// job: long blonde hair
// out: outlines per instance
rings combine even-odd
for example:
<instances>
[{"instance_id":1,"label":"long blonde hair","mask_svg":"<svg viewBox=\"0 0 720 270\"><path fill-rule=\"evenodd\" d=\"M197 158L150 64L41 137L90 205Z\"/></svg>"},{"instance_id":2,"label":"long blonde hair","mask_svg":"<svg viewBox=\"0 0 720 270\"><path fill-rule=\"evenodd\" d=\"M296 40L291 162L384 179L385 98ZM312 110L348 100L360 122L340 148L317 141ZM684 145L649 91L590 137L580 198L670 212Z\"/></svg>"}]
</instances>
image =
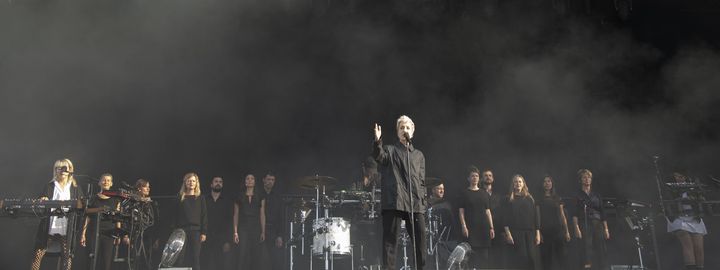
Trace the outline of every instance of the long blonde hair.
<instances>
[{"instance_id":1,"label":"long blonde hair","mask_svg":"<svg viewBox=\"0 0 720 270\"><path fill-rule=\"evenodd\" d=\"M517 174L512 177L512 179L510 189L510 196L508 200L513 201L515 197L514 186L514 181L516 178L521 180L523 183L523 187L520 191L521 196L525 196L529 197L534 203L534 199L529 191L529 189L527 183L522 175L518 174Z\"/></svg>"},{"instance_id":2,"label":"long blonde hair","mask_svg":"<svg viewBox=\"0 0 720 270\"><path fill-rule=\"evenodd\" d=\"M74 171L74 167L72 161L66 158L65 158L64 159L56 160L53 167L53 177L51 181L56 181L57 179L57 169L63 167L67 167L69 174L68 179L71 184L73 187L77 187L77 183L73 175Z\"/></svg>"},{"instance_id":3,"label":"long blonde hair","mask_svg":"<svg viewBox=\"0 0 720 270\"><path fill-rule=\"evenodd\" d=\"M196 178L197 182L197 183L194 190L193 191L195 196L199 196L201 195L200 180L199 176L195 173L191 172L186 174L183 178L183 182L180 189L179 194L180 200L183 201L185 197L186 193L185 191L186 187L186 183L188 179L194 176Z\"/></svg>"}]
</instances>

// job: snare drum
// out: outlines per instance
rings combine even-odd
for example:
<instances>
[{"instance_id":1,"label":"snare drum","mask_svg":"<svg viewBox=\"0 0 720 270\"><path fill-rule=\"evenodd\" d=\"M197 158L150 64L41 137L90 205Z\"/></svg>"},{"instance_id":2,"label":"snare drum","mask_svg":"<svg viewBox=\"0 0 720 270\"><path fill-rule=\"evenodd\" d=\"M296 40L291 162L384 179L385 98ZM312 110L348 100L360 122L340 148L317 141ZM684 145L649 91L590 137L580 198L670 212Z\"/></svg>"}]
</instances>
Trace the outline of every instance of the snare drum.
<instances>
[{"instance_id":1,"label":"snare drum","mask_svg":"<svg viewBox=\"0 0 720 270\"><path fill-rule=\"evenodd\" d=\"M336 256L341 255L345 255L349 256L351 254L350 233L350 228L351 224L346 220L340 217L331 217L329 218L322 218L314 220L313 225L313 230L315 233L313 240L312 254L315 256L323 256L324 254L323 249L327 245L331 254Z\"/></svg>"}]
</instances>

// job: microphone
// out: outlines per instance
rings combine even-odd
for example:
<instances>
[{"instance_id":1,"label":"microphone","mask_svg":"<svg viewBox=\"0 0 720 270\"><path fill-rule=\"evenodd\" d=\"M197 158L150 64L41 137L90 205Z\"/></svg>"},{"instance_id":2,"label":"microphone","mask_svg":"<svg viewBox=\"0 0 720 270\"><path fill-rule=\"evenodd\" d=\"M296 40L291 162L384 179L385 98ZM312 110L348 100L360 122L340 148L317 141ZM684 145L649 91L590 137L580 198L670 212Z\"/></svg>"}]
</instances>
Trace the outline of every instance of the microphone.
<instances>
[{"instance_id":1,"label":"microphone","mask_svg":"<svg viewBox=\"0 0 720 270\"><path fill-rule=\"evenodd\" d=\"M409 144L411 143L411 139L409 133L405 132L404 134L403 132L403 135L407 143Z\"/></svg>"}]
</instances>

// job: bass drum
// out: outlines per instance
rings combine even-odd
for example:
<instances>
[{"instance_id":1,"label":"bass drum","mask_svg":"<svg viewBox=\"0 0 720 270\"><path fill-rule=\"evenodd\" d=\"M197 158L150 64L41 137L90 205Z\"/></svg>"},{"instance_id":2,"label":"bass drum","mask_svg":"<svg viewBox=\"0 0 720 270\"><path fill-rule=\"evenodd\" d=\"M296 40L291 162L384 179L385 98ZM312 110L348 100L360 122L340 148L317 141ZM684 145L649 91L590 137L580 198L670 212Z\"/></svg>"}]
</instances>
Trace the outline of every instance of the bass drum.
<instances>
[{"instance_id":1,"label":"bass drum","mask_svg":"<svg viewBox=\"0 0 720 270\"><path fill-rule=\"evenodd\" d=\"M324 256L324 248L327 246L331 255L336 256L347 256L351 255L350 229L351 225L348 221L340 217L332 217L328 218L315 219L313 225L313 230L315 233L313 240L312 254L315 256Z\"/></svg>"}]
</instances>

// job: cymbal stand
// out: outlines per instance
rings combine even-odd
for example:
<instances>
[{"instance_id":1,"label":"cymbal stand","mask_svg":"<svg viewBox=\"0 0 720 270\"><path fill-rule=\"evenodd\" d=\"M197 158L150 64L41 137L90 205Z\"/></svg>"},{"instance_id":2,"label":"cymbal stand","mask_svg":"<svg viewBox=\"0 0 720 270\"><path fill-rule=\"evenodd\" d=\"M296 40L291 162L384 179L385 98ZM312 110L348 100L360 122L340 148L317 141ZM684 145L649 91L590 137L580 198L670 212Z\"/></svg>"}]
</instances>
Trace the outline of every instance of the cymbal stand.
<instances>
[{"instance_id":1,"label":"cymbal stand","mask_svg":"<svg viewBox=\"0 0 720 270\"><path fill-rule=\"evenodd\" d=\"M400 270L411 270L412 268L408 263L408 259L407 248L410 236L407 230L405 220L401 220L401 231L400 235L403 247L403 267L400 268Z\"/></svg>"}]
</instances>

